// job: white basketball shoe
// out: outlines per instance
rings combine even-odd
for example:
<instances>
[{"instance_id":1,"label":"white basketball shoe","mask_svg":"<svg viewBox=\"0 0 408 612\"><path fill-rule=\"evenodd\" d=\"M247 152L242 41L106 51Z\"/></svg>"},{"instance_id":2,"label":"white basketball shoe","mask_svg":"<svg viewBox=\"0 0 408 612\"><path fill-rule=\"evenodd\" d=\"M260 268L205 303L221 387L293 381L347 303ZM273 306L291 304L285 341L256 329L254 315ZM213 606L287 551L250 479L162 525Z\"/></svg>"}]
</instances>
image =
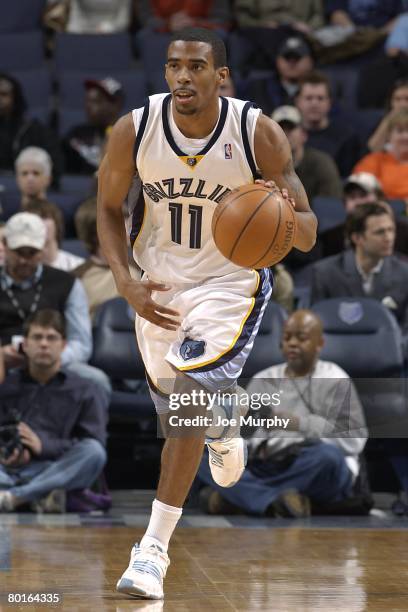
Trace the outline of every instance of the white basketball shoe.
<instances>
[{"instance_id":1,"label":"white basketball shoe","mask_svg":"<svg viewBox=\"0 0 408 612\"><path fill-rule=\"evenodd\" d=\"M137 544L132 547L130 562L128 567L118 582L116 587L117 591L137 597L152 599L163 599L164 595L163 590L163 581L170 562L168 555L159 545L154 544L141 547Z\"/></svg>"},{"instance_id":2,"label":"white basketball shoe","mask_svg":"<svg viewBox=\"0 0 408 612\"><path fill-rule=\"evenodd\" d=\"M207 439L207 446L209 453L209 465L213 479L218 485L226 488L231 487L238 482L245 469L247 461L247 449L245 440L240 435L240 418L248 412L248 405L241 405L239 398L246 393L242 388L238 387L235 392L238 396L238 400L236 404L219 406L224 410L226 418L230 419L234 423L224 432L224 437L219 439Z\"/></svg>"}]
</instances>

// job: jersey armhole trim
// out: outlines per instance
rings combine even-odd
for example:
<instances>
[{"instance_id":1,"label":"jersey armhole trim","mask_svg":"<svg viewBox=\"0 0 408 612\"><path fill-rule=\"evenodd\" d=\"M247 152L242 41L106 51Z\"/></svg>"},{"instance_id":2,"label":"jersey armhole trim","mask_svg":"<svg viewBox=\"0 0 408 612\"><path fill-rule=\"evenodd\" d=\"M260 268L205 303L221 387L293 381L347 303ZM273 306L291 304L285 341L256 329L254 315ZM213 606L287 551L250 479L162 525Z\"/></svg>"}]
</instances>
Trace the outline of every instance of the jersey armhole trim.
<instances>
[{"instance_id":1,"label":"jersey armhole trim","mask_svg":"<svg viewBox=\"0 0 408 612\"><path fill-rule=\"evenodd\" d=\"M241 132L244 149L247 161L253 175L254 179L259 177L259 173L257 170L256 164L254 159L249 141L247 125L247 118L249 110L255 106L250 102L246 102L243 108L241 115Z\"/></svg>"},{"instance_id":2,"label":"jersey armhole trim","mask_svg":"<svg viewBox=\"0 0 408 612\"><path fill-rule=\"evenodd\" d=\"M134 147L134 156L135 164L137 161L137 157L140 146L148 120L150 107L150 101L148 97L145 103L142 116L136 136Z\"/></svg>"}]
</instances>

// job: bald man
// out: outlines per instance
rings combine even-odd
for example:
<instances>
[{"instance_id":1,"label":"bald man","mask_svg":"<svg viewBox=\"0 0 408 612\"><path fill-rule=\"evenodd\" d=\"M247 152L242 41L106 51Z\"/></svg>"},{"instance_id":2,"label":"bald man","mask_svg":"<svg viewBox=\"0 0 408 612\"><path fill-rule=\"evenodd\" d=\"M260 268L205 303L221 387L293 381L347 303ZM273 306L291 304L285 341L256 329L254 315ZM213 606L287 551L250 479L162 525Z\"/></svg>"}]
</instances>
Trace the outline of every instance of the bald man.
<instances>
[{"instance_id":1,"label":"bald man","mask_svg":"<svg viewBox=\"0 0 408 612\"><path fill-rule=\"evenodd\" d=\"M205 460L200 466L199 477L208 487L201 492L202 506L210 513L244 512L249 514L298 518L310 515L311 507L326 507L351 498L354 484L359 472L359 456L365 445L367 432L362 408L353 385L347 374L336 364L318 359L324 343L321 320L310 310L298 310L288 318L283 330L282 349L286 362L266 369L255 375L248 384L247 393L254 409L260 402L264 405L248 414L253 417L252 424L257 428L249 441L250 455L248 466L239 482L229 489L222 489L213 482Z\"/></svg>"}]
</instances>

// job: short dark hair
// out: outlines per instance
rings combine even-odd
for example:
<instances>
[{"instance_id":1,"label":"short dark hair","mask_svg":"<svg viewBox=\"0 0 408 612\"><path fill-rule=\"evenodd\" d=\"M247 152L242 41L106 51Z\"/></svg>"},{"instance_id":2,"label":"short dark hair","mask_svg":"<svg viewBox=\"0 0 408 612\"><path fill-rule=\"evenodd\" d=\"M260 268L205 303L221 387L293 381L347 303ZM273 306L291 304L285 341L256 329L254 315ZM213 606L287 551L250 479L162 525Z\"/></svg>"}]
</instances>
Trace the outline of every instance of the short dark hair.
<instances>
[{"instance_id":1,"label":"short dark hair","mask_svg":"<svg viewBox=\"0 0 408 612\"><path fill-rule=\"evenodd\" d=\"M311 71L299 80L297 96L301 93L302 88L306 85L324 85L330 98L332 97L332 93L330 81L326 75L321 72L317 71Z\"/></svg>"},{"instance_id":2,"label":"short dark hair","mask_svg":"<svg viewBox=\"0 0 408 612\"><path fill-rule=\"evenodd\" d=\"M31 326L36 325L45 328L50 327L54 329L65 339L66 337L66 333L65 320L62 314L58 311L51 309L41 309L29 316L24 323L23 333L26 338L30 332Z\"/></svg>"},{"instance_id":3,"label":"short dark hair","mask_svg":"<svg viewBox=\"0 0 408 612\"><path fill-rule=\"evenodd\" d=\"M212 50L214 65L216 69L227 65L227 56L225 44L220 36L213 31L205 28L188 27L174 33L171 38L169 45L175 41L198 42L206 43L211 46Z\"/></svg>"},{"instance_id":4,"label":"short dark hair","mask_svg":"<svg viewBox=\"0 0 408 612\"><path fill-rule=\"evenodd\" d=\"M352 234L363 234L366 228L367 219L371 216L389 215L394 221L394 216L391 209L380 202L375 203L368 203L360 204L357 206L347 215L345 227L345 234L349 241L353 244L351 238Z\"/></svg>"},{"instance_id":5,"label":"short dark hair","mask_svg":"<svg viewBox=\"0 0 408 612\"><path fill-rule=\"evenodd\" d=\"M64 219L62 211L54 204L45 200L36 199L30 202L24 207L24 211L38 215L41 219L53 219L56 229L56 238L59 247L64 239Z\"/></svg>"}]
</instances>

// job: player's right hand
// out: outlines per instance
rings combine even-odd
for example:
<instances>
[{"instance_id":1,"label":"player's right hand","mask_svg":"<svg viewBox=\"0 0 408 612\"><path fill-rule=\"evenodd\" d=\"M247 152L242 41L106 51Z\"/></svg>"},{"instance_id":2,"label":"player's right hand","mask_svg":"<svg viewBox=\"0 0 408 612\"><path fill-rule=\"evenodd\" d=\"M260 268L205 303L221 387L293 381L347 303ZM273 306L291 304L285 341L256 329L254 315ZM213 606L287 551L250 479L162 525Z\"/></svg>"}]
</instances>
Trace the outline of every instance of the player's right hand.
<instances>
[{"instance_id":1,"label":"player's right hand","mask_svg":"<svg viewBox=\"0 0 408 612\"><path fill-rule=\"evenodd\" d=\"M171 288L164 284L151 281L138 281L132 280L123 288L122 295L134 309L138 315L144 318L154 324L162 328L170 330L176 330L180 325L180 321L176 317L180 316L179 312L156 303L151 297L151 291L167 291Z\"/></svg>"}]
</instances>

